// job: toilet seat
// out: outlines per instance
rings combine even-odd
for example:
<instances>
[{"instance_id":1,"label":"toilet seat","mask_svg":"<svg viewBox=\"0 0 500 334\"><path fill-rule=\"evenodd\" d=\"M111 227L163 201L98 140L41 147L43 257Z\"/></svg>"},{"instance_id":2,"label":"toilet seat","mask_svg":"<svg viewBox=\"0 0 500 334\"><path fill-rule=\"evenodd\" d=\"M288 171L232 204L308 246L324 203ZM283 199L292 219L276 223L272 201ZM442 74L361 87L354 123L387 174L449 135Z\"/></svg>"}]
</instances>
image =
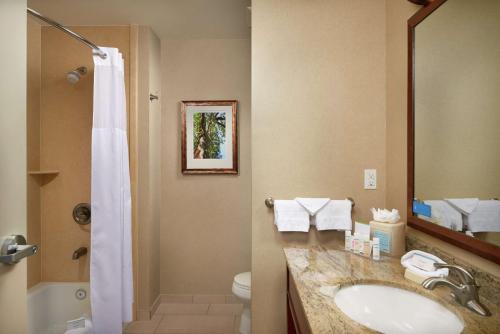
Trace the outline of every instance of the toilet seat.
<instances>
[{"instance_id":1,"label":"toilet seat","mask_svg":"<svg viewBox=\"0 0 500 334\"><path fill-rule=\"evenodd\" d=\"M239 274L234 277L232 290L234 294L241 298L243 298L250 299L251 293L251 273L249 272L245 272Z\"/></svg>"},{"instance_id":2,"label":"toilet seat","mask_svg":"<svg viewBox=\"0 0 500 334\"><path fill-rule=\"evenodd\" d=\"M239 274L234 277L234 284L243 289L251 290L251 273L249 272L245 272Z\"/></svg>"}]
</instances>

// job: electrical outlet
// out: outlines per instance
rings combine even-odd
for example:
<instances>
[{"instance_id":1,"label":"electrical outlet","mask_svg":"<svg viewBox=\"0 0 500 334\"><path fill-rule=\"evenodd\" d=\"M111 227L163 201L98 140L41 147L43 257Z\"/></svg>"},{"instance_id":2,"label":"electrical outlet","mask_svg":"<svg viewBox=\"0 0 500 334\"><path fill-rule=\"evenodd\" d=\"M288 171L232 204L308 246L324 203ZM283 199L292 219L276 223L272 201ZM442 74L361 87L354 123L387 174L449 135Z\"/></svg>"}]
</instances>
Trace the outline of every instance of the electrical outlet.
<instances>
[{"instance_id":1,"label":"electrical outlet","mask_svg":"<svg viewBox=\"0 0 500 334\"><path fill-rule=\"evenodd\" d=\"M372 190L377 188L377 184L376 169L365 169L364 172L364 189L367 189Z\"/></svg>"}]
</instances>

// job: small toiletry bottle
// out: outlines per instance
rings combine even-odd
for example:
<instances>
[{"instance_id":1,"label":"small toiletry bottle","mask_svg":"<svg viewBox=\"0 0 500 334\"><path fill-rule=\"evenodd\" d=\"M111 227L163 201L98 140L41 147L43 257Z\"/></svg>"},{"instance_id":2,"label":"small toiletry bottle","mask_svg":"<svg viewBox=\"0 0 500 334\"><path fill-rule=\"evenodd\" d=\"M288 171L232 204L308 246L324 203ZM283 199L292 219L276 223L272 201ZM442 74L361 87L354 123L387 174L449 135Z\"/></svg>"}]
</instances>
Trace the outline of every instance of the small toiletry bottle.
<instances>
[{"instance_id":1,"label":"small toiletry bottle","mask_svg":"<svg viewBox=\"0 0 500 334\"><path fill-rule=\"evenodd\" d=\"M350 250L351 252L355 252L356 243L357 235L355 231L353 235L352 235L350 239L351 241L351 245Z\"/></svg>"},{"instance_id":2,"label":"small toiletry bottle","mask_svg":"<svg viewBox=\"0 0 500 334\"><path fill-rule=\"evenodd\" d=\"M351 231L345 231L345 250L347 251L351 251L352 242L351 239Z\"/></svg>"},{"instance_id":3,"label":"small toiletry bottle","mask_svg":"<svg viewBox=\"0 0 500 334\"><path fill-rule=\"evenodd\" d=\"M361 237L356 231L354 234L352 245L352 251L359 254L361 252L362 248L362 242Z\"/></svg>"},{"instance_id":4,"label":"small toiletry bottle","mask_svg":"<svg viewBox=\"0 0 500 334\"><path fill-rule=\"evenodd\" d=\"M371 242L368 237L367 239L363 240L363 248L362 255L366 257L371 257L372 249L372 242Z\"/></svg>"},{"instance_id":5,"label":"small toiletry bottle","mask_svg":"<svg viewBox=\"0 0 500 334\"><path fill-rule=\"evenodd\" d=\"M373 247L372 251L373 255L373 259L378 261L379 259L380 261L380 247L379 238L373 238L373 243L372 241Z\"/></svg>"}]
</instances>

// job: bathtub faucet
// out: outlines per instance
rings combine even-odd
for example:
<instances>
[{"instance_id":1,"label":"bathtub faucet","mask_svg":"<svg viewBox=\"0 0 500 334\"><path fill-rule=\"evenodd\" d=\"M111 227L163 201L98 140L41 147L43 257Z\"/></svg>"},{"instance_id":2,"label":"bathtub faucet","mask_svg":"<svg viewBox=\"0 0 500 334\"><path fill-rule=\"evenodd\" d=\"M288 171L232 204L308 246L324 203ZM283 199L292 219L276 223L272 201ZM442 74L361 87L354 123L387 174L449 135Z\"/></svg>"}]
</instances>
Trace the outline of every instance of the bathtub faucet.
<instances>
[{"instance_id":1,"label":"bathtub faucet","mask_svg":"<svg viewBox=\"0 0 500 334\"><path fill-rule=\"evenodd\" d=\"M88 251L87 248L88 247L81 247L79 248L73 252L72 259L75 260L79 259L81 256L86 255Z\"/></svg>"}]
</instances>

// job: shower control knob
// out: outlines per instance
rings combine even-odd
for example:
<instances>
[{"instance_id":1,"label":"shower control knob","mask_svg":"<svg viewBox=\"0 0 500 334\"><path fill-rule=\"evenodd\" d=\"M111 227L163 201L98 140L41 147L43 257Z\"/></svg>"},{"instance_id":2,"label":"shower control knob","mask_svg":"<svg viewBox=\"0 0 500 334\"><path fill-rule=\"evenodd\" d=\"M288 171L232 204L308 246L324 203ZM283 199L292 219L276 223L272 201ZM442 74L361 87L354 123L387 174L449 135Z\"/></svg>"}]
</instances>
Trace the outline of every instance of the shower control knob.
<instances>
[{"instance_id":1,"label":"shower control knob","mask_svg":"<svg viewBox=\"0 0 500 334\"><path fill-rule=\"evenodd\" d=\"M91 223L91 208L90 204L86 203L80 203L75 206L75 207L72 214L75 222L80 225L86 225Z\"/></svg>"}]
</instances>

